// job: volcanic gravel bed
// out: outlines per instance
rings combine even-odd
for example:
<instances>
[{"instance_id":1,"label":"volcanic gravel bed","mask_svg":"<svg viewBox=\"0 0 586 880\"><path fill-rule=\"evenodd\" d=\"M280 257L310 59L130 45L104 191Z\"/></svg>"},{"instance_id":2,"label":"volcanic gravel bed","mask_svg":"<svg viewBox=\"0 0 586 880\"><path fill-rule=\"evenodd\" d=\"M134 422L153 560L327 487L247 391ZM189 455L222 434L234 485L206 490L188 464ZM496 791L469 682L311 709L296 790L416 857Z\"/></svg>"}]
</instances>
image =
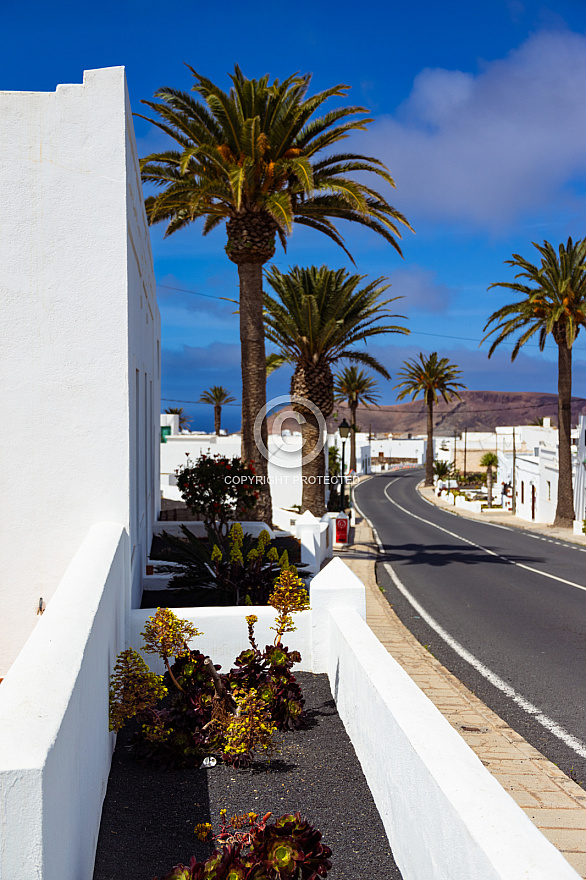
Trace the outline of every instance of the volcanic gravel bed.
<instances>
[{"instance_id":1,"label":"volcanic gravel bed","mask_svg":"<svg viewBox=\"0 0 586 880\"><path fill-rule=\"evenodd\" d=\"M209 770L161 770L131 757L127 750L128 734L119 733L103 809L93 880L152 880L165 875L176 863L188 864L192 855L203 861L211 852L214 846L199 842L194 833L195 824L209 821L218 829L220 809L226 808L228 816L253 810L261 816L271 810L274 817L297 810L322 832L323 840L332 850L332 867L327 880L400 880L401 875L395 864L384 829L354 750L335 708L327 676L298 673L297 677L303 689L309 721L307 729L279 734L280 750L270 762L260 761L250 771L238 771L220 762Z\"/></svg>"}]
</instances>

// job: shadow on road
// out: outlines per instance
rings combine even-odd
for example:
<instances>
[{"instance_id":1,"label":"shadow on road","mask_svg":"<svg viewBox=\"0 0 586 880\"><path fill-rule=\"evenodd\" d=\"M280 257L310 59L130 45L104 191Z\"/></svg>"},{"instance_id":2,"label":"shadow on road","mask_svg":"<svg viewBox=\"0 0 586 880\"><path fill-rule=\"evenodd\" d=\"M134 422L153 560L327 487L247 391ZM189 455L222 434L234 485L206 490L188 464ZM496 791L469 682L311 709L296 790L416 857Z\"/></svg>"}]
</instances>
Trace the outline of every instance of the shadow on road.
<instances>
[{"instance_id":1,"label":"shadow on road","mask_svg":"<svg viewBox=\"0 0 586 880\"><path fill-rule=\"evenodd\" d=\"M534 556L512 555L505 557L491 555L479 549L466 549L458 550L449 544L404 544L397 546L383 544L383 550L378 561L397 562L410 565L437 567L443 567L453 563L469 566L480 564L489 564L501 566L516 563L531 564L535 565L547 561L543 558Z\"/></svg>"}]
</instances>

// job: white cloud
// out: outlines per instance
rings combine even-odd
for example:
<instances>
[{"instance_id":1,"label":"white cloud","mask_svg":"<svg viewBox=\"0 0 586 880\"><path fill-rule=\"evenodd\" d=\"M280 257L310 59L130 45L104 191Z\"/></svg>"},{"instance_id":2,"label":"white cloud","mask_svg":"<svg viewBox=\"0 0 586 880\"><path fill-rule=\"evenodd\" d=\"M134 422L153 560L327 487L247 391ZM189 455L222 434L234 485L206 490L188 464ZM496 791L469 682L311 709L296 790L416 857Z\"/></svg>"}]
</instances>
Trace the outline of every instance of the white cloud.
<instances>
[{"instance_id":1,"label":"white cloud","mask_svg":"<svg viewBox=\"0 0 586 880\"><path fill-rule=\"evenodd\" d=\"M570 197L564 189L572 180L586 175L586 36L561 30L537 32L505 58L485 64L477 76L456 70L425 69L416 77L410 97L399 107L395 116L381 119L371 130L370 152L386 161L397 184L396 200L411 219L415 213L437 219L468 222L493 231L503 224L510 224L527 211L548 208Z\"/></svg>"},{"instance_id":2,"label":"white cloud","mask_svg":"<svg viewBox=\"0 0 586 880\"><path fill-rule=\"evenodd\" d=\"M392 272L389 277L392 284L390 295L404 297L395 303L392 309L408 316L424 312L429 313L437 313L446 312L450 304L451 293L448 287L436 281L435 272L420 266L412 264L407 268L400 268Z\"/></svg>"}]
</instances>

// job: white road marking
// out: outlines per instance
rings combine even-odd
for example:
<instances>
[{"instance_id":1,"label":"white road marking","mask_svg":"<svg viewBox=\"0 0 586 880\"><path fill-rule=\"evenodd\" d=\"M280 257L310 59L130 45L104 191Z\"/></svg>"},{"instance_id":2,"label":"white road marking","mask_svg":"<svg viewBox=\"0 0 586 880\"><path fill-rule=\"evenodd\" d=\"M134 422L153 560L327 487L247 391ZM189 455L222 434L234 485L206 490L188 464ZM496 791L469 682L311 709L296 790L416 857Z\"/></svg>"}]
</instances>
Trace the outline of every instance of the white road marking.
<instances>
[{"instance_id":1,"label":"white road marking","mask_svg":"<svg viewBox=\"0 0 586 880\"><path fill-rule=\"evenodd\" d=\"M577 543L559 540L540 535L522 528L516 528L502 524L489 521L477 520L472 520L483 525L512 532L520 532L525 536L537 540L545 541L569 548L586 554L586 547L581 546ZM445 513L456 517L460 519L467 519L456 512L437 505L422 495L418 496L432 508L441 510Z\"/></svg>"},{"instance_id":2,"label":"white road marking","mask_svg":"<svg viewBox=\"0 0 586 880\"><path fill-rule=\"evenodd\" d=\"M363 512L356 501L356 498L354 494L354 505L357 511L361 517L363 517L369 526L379 549L379 550L383 550L384 548L379 536L372 522ZM367 483L367 480L363 481Z\"/></svg>"},{"instance_id":3,"label":"white road marking","mask_svg":"<svg viewBox=\"0 0 586 880\"><path fill-rule=\"evenodd\" d=\"M396 587L424 620L446 643L454 651L477 671L495 687L501 691L517 705L531 716L546 729L579 755L586 758L586 745L572 735L493 672L458 642L432 617L425 610L400 580L389 563L383 564Z\"/></svg>"},{"instance_id":4,"label":"white road marking","mask_svg":"<svg viewBox=\"0 0 586 880\"><path fill-rule=\"evenodd\" d=\"M573 587L586 592L586 586L571 581L540 570L516 561L495 552L455 533L435 523L417 515L405 508L389 496L387 490L398 478L388 482L384 488L384 494L389 502L406 514L419 521L427 524L453 537L490 555L530 572Z\"/></svg>"}]
</instances>

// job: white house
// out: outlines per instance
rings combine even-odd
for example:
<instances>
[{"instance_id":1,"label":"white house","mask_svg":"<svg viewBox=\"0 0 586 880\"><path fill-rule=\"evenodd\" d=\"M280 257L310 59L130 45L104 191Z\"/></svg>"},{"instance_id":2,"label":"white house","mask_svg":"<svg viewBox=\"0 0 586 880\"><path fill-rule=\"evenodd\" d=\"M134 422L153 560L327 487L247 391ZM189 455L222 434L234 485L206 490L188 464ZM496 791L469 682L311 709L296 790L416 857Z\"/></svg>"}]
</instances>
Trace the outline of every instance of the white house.
<instances>
[{"instance_id":1,"label":"white house","mask_svg":"<svg viewBox=\"0 0 586 880\"><path fill-rule=\"evenodd\" d=\"M241 434L224 435L206 434L194 432L179 432L177 415L161 414L161 492L164 498L179 500L181 496L176 484L175 471L189 460L195 461L201 455L241 456ZM302 437L300 432L285 430L279 433L268 434L268 474L274 511L281 509L287 510L301 504L302 492ZM370 473L371 450L367 435L357 434L357 474ZM333 445L341 451L341 440L338 433L327 435L325 451L327 461L328 448ZM348 473L349 461L349 439L345 445L345 472Z\"/></svg>"},{"instance_id":2,"label":"white house","mask_svg":"<svg viewBox=\"0 0 586 880\"><path fill-rule=\"evenodd\" d=\"M576 441L576 454L574 472L574 496L575 518L575 526L580 529L586 517L586 415L581 415L579 419Z\"/></svg>"},{"instance_id":3,"label":"white house","mask_svg":"<svg viewBox=\"0 0 586 880\"><path fill-rule=\"evenodd\" d=\"M551 426L551 420L545 417L543 426L497 427L497 452L499 459L497 485L507 484L510 488L506 504L512 510L512 487L514 482L516 515L525 520L551 524L555 518L557 500L559 469L557 428ZM584 467L582 463L586 457L585 433L586 429L586 416L580 416L579 428L572 430L572 438L575 520L584 519ZM515 442L513 450L513 431Z\"/></svg>"},{"instance_id":4,"label":"white house","mask_svg":"<svg viewBox=\"0 0 586 880\"><path fill-rule=\"evenodd\" d=\"M0 824L0 876L76 879L91 877L100 814L114 739L107 729L107 680L117 653L125 646L131 606L139 604L144 563L159 505L160 323L148 230L124 68L85 71L83 84L57 86L55 93L0 92L0 192L0 285L2 296L1 411L19 415L20 429L7 422L1 436L0 613L0 780L2 820Z\"/></svg>"},{"instance_id":5,"label":"white house","mask_svg":"<svg viewBox=\"0 0 586 880\"><path fill-rule=\"evenodd\" d=\"M374 437L370 442L372 472L380 472L386 470L392 465L401 463L422 464L425 460L425 453L427 445L426 439L422 434L414 437L395 437L390 433L387 437Z\"/></svg>"}]
</instances>

